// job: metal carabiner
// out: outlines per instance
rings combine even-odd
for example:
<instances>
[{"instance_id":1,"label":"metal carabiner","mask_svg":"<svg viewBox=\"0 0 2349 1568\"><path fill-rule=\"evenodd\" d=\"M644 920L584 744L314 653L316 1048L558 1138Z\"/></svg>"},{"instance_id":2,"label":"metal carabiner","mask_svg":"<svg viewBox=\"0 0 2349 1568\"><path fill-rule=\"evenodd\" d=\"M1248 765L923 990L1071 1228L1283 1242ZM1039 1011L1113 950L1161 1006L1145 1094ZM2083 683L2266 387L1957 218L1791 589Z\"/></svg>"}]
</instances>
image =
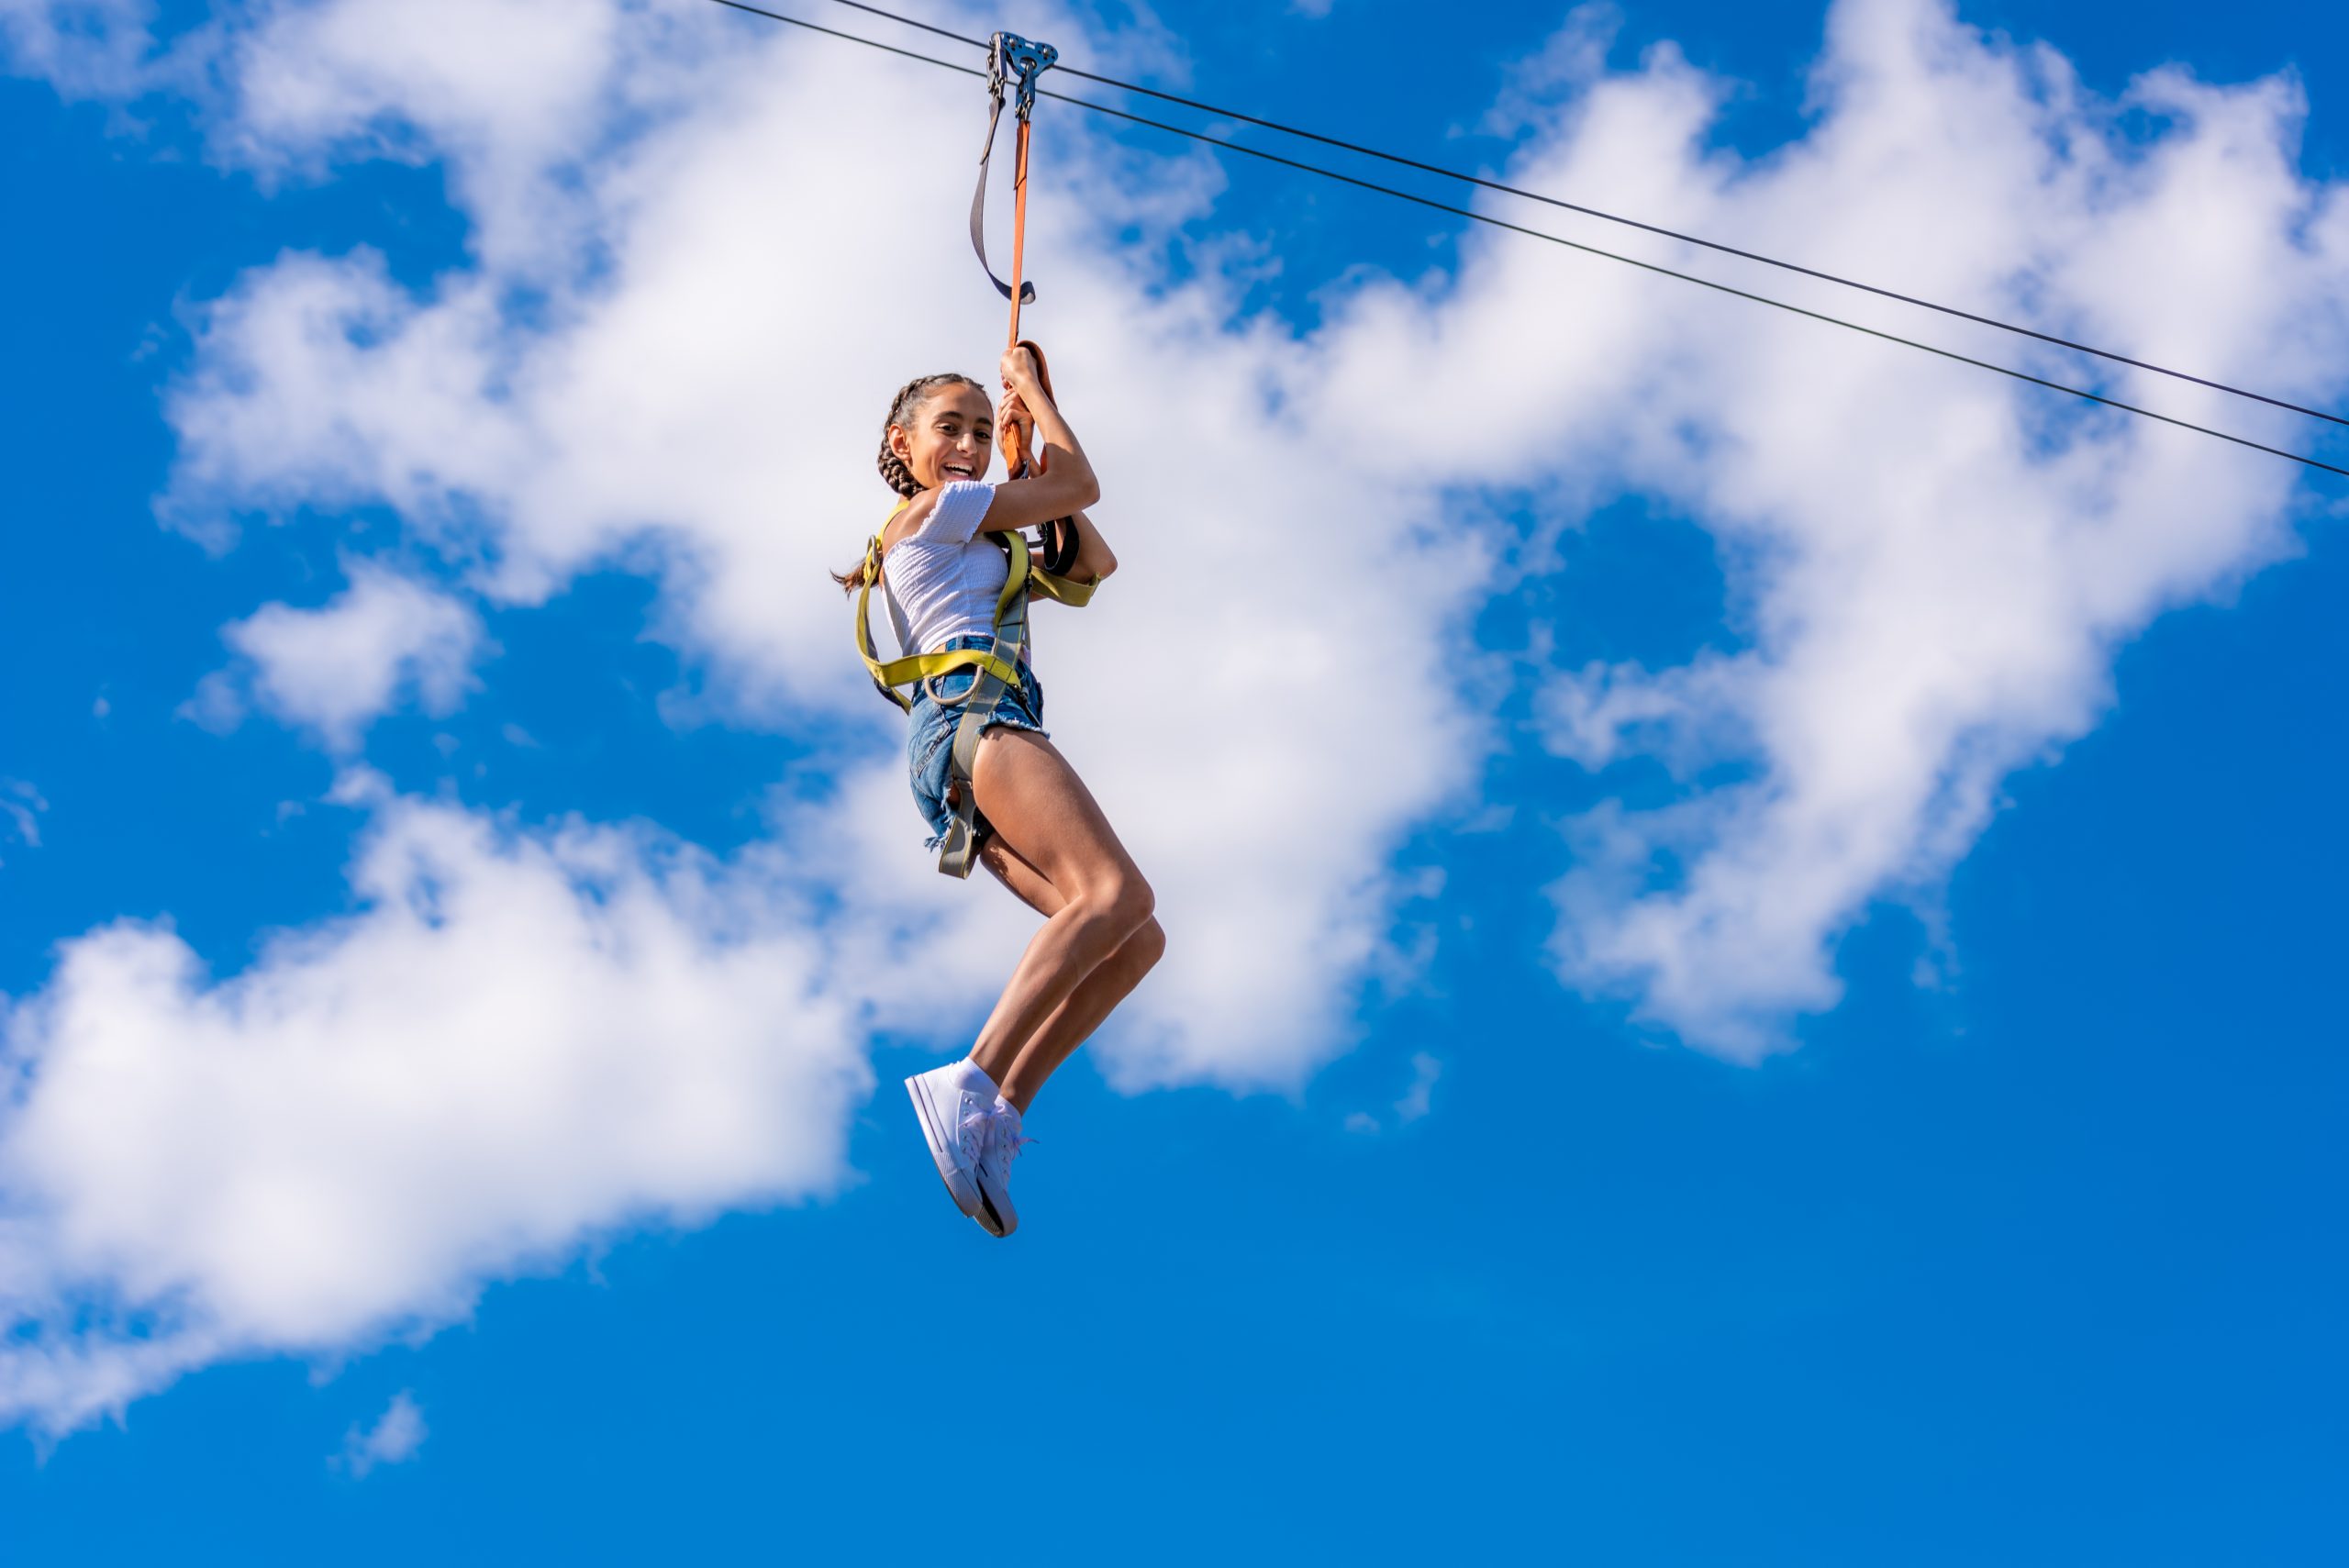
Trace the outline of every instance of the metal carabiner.
<instances>
[{"instance_id":1,"label":"metal carabiner","mask_svg":"<svg viewBox=\"0 0 2349 1568\"><path fill-rule=\"evenodd\" d=\"M990 94L999 104L1010 72L1018 72L1016 112L1019 119L1026 120L1032 110L1038 77L1057 61L1057 50L1052 45L1036 43L1007 32L995 32L990 40Z\"/></svg>"}]
</instances>

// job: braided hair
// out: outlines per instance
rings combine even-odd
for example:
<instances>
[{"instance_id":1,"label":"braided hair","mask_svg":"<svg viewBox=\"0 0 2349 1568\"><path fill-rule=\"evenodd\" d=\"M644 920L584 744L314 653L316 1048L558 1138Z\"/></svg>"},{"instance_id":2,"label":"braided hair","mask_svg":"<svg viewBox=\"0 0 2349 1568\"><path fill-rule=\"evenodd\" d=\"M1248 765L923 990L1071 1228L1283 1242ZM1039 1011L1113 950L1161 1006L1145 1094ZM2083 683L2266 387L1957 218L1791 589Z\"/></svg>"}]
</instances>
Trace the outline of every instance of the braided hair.
<instances>
[{"instance_id":1,"label":"braided hair","mask_svg":"<svg viewBox=\"0 0 2349 1568\"><path fill-rule=\"evenodd\" d=\"M877 460L878 472L885 484L899 495L910 500L925 488L907 465L893 450L889 436L891 428L908 428L922 404L937 391L951 385L967 385L985 394L986 389L975 380L954 372L917 377L897 391L892 402L882 430ZM830 573L847 593L865 585L866 564L862 559L849 573Z\"/></svg>"}]
</instances>

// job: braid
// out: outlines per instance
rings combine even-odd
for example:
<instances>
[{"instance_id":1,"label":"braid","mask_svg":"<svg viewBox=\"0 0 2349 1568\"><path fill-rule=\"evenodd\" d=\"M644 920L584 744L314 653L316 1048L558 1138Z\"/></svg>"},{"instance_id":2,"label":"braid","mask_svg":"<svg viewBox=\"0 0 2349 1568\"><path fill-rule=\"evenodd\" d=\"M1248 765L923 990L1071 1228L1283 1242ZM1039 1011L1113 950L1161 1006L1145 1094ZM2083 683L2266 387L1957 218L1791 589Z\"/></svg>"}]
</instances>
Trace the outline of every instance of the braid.
<instances>
[{"instance_id":1,"label":"braid","mask_svg":"<svg viewBox=\"0 0 2349 1568\"><path fill-rule=\"evenodd\" d=\"M878 471L885 483L898 495L910 500L925 489L906 462L893 450L888 434L893 428L905 428L928 395L942 387L954 384L967 385L985 393L982 384L958 373L945 373L915 378L896 392L884 424L877 458ZM849 573L831 573L845 590L852 593L865 583L864 564L861 561Z\"/></svg>"},{"instance_id":2,"label":"braid","mask_svg":"<svg viewBox=\"0 0 2349 1568\"><path fill-rule=\"evenodd\" d=\"M923 487L905 462L893 450L885 433L878 453L878 470L885 483L899 495L909 499L919 494Z\"/></svg>"}]
</instances>

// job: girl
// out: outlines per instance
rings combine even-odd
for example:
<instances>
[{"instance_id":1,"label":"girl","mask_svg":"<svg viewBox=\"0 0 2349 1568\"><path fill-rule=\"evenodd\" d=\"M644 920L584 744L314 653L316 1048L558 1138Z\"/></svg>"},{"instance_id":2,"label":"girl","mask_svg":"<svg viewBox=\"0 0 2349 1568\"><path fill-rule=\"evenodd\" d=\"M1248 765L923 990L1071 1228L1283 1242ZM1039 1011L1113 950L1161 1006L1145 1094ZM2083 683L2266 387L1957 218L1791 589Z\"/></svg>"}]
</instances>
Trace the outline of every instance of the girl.
<instances>
[{"instance_id":1,"label":"girl","mask_svg":"<svg viewBox=\"0 0 2349 1568\"><path fill-rule=\"evenodd\" d=\"M1009 1235L1018 1220L1008 1188L1009 1165L1022 1145L1021 1118L1043 1083L1137 984L1164 951L1152 891L1083 783L1041 728L1042 693L1023 652L1018 687L1006 686L987 716L971 770L982 864L1044 917L966 1059L905 1081L938 1171L959 1207L995 1236ZM997 599L1008 581L1008 555L993 537L1073 517L1081 542L1067 577L1095 584L1115 570L1115 559L1083 508L1098 502L1098 485L1083 450L1041 383L1035 359L1025 348L1011 349L999 365L1006 394L996 412L979 384L954 373L920 378L899 391L887 415L879 457L880 474L905 500L881 534L882 585L900 646L909 653L991 647ZM964 668L920 684L911 710L908 757L915 800L941 842L952 820L951 746L978 671ZM1045 461L1027 477L985 484L996 422L1032 431ZM863 566L839 579L852 592L864 584Z\"/></svg>"}]
</instances>

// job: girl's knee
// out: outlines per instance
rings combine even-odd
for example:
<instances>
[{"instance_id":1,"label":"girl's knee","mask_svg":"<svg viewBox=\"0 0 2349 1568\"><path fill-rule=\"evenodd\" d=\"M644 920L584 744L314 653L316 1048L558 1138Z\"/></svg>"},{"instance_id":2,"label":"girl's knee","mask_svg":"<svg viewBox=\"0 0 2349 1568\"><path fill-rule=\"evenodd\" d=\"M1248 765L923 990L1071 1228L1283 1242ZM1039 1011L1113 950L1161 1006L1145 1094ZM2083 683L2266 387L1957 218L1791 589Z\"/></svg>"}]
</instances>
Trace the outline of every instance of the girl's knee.
<instances>
[{"instance_id":1,"label":"girl's knee","mask_svg":"<svg viewBox=\"0 0 2349 1568\"><path fill-rule=\"evenodd\" d=\"M1146 918L1133 935L1128 939L1124 951L1139 973L1145 973L1155 966L1165 952L1165 935L1160 923L1152 916Z\"/></svg>"},{"instance_id":2,"label":"girl's knee","mask_svg":"<svg viewBox=\"0 0 2349 1568\"><path fill-rule=\"evenodd\" d=\"M1130 937L1147 923L1153 923L1155 903L1153 891L1139 873L1127 873L1111 877L1099 892L1100 905L1105 916Z\"/></svg>"}]
</instances>

